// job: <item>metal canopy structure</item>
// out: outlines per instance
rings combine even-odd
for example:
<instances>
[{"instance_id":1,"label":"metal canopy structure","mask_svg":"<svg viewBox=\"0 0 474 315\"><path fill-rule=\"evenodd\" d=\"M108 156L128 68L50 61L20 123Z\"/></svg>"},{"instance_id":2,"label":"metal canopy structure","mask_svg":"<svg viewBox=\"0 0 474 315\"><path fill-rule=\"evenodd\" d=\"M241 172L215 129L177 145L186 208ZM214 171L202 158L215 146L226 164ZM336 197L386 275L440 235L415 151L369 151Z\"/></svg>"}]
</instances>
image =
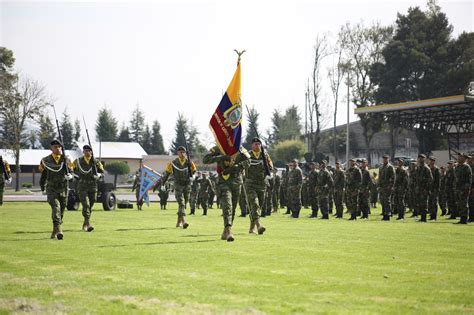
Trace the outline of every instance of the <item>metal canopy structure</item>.
<instances>
[{"instance_id":1,"label":"metal canopy structure","mask_svg":"<svg viewBox=\"0 0 474 315\"><path fill-rule=\"evenodd\" d=\"M460 145L460 139L471 133L474 138L474 99L464 95L451 96L417 101L383 105L362 107L355 109L355 114L382 114L389 119L394 119L399 122L400 126L408 129L421 128L429 130L438 130L448 135L449 153L452 159L459 153Z\"/></svg>"}]
</instances>

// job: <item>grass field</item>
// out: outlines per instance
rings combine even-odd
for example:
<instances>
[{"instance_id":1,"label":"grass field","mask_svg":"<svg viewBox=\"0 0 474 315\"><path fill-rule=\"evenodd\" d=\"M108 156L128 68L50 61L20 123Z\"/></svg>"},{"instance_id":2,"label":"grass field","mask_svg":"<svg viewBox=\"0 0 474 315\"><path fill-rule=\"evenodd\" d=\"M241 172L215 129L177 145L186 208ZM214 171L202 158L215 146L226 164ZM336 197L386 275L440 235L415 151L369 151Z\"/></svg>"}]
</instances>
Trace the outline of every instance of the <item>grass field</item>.
<instances>
[{"instance_id":1,"label":"grass field","mask_svg":"<svg viewBox=\"0 0 474 315\"><path fill-rule=\"evenodd\" d=\"M305 218L310 210L305 210L301 219L291 219L280 213L263 219L267 232L262 236L248 234L248 218L236 218L234 229L236 241L232 243L221 241L222 219L218 210L210 210L209 216L188 216L189 230L176 229L176 203L169 204L169 210L160 210L157 203L143 210L94 211L92 221L96 229L91 233L81 232L82 212L66 212L63 227L65 237L64 241L50 240L51 225L50 212L47 203L6 203L0 210L0 313L92 313L225 314L402 313L474 313L474 224L459 227L444 218L434 223L420 224L409 219L403 222L380 222L379 209L375 209L370 221L322 220Z\"/></svg>"}]
</instances>

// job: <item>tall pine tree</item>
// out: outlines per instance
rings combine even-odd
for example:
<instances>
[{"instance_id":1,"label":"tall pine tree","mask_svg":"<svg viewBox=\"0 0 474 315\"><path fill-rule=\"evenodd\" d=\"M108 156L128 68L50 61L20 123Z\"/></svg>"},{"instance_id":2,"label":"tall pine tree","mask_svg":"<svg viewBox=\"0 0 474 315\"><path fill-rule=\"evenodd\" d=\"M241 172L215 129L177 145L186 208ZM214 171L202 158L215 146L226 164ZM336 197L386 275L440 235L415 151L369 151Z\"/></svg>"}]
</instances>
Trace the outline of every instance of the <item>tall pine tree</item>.
<instances>
[{"instance_id":1,"label":"tall pine tree","mask_svg":"<svg viewBox=\"0 0 474 315\"><path fill-rule=\"evenodd\" d=\"M164 146L163 142L163 138L160 132L161 127L158 121L156 119L153 123L152 127L151 144L151 148L149 154L165 154Z\"/></svg>"},{"instance_id":2,"label":"tall pine tree","mask_svg":"<svg viewBox=\"0 0 474 315\"><path fill-rule=\"evenodd\" d=\"M173 154L177 154L177 150L179 146L184 146L187 141L189 137L189 129L188 120L180 113L178 113L178 118L176 122L175 129L175 137L172 141L171 145L170 150Z\"/></svg>"},{"instance_id":3,"label":"tall pine tree","mask_svg":"<svg viewBox=\"0 0 474 315\"><path fill-rule=\"evenodd\" d=\"M96 135L96 139L102 141L117 141L118 130L117 125L117 120L113 116L112 111L105 107L99 110L97 120L95 126Z\"/></svg>"},{"instance_id":4,"label":"tall pine tree","mask_svg":"<svg viewBox=\"0 0 474 315\"><path fill-rule=\"evenodd\" d=\"M144 114L139 107L138 103L137 105L133 112L132 112L129 129L130 135L131 140L135 142L140 143L142 142L143 136L145 129L145 121Z\"/></svg>"},{"instance_id":5,"label":"tall pine tree","mask_svg":"<svg viewBox=\"0 0 474 315\"><path fill-rule=\"evenodd\" d=\"M66 150L69 150L73 148L74 142L74 130L73 125L72 125L70 116L67 112L67 109L65 109L62 115L60 126L61 134L62 135L63 145Z\"/></svg>"}]
</instances>

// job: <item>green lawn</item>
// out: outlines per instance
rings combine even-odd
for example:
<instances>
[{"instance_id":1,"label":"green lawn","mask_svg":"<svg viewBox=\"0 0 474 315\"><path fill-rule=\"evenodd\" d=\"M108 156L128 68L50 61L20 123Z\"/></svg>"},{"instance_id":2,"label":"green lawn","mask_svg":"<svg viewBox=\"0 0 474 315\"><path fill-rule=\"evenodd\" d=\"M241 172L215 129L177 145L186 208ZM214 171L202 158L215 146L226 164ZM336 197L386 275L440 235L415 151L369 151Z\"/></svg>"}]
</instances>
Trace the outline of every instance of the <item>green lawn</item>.
<instances>
[{"instance_id":1,"label":"green lawn","mask_svg":"<svg viewBox=\"0 0 474 315\"><path fill-rule=\"evenodd\" d=\"M158 203L140 210L94 211L92 221L96 229L91 233L81 232L82 212L66 212L63 227L65 237L64 241L50 240L51 225L50 212L47 203L6 203L0 210L0 313L102 313L208 314L221 313L231 314L398 313L474 313L474 224L458 226L443 218L434 223L421 224L409 219L404 222L380 222L379 209L374 210L370 221L322 220L305 218L310 210L305 210L302 218L295 220L280 214L262 219L268 231L262 236L248 234L248 218L236 218L234 230L236 241L232 243L221 241L222 219L218 210L211 210L207 218L200 215L186 217L191 224L188 230L176 229L176 204L172 203L169 210L159 210Z\"/></svg>"}]
</instances>

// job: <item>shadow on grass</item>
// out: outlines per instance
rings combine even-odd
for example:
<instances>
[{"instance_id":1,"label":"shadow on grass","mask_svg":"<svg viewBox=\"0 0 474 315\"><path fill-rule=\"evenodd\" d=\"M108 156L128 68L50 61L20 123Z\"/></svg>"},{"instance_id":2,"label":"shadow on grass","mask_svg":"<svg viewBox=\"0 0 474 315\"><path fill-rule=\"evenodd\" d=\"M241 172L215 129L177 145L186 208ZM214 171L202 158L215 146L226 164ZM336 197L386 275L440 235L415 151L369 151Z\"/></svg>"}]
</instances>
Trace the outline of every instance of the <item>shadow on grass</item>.
<instances>
[{"instance_id":1,"label":"shadow on grass","mask_svg":"<svg viewBox=\"0 0 474 315\"><path fill-rule=\"evenodd\" d=\"M183 244L198 243L218 242L222 242L221 240L217 239L210 239L206 240L186 241L170 241L156 242L140 243L128 244L108 245L101 245L96 247L103 248L109 248L124 247L135 246L139 246L143 245L144 246L165 245Z\"/></svg>"},{"instance_id":2,"label":"shadow on grass","mask_svg":"<svg viewBox=\"0 0 474 315\"><path fill-rule=\"evenodd\" d=\"M156 230L170 230L177 229L174 227L162 227L160 228L128 228L116 229L115 231L121 232L130 231L144 231L151 230L149 231Z\"/></svg>"},{"instance_id":3,"label":"shadow on grass","mask_svg":"<svg viewBox=\"0 0 474 315\"><path fill-rule=\"evenodd\" d=\"M26 239L9 239L11 240L4 239L0 239L0 242L13 242L30 241L34 241L47 240L51 240L51 238L49 237L46 237L42 238Z\"/></svg>"}]
</instances>

